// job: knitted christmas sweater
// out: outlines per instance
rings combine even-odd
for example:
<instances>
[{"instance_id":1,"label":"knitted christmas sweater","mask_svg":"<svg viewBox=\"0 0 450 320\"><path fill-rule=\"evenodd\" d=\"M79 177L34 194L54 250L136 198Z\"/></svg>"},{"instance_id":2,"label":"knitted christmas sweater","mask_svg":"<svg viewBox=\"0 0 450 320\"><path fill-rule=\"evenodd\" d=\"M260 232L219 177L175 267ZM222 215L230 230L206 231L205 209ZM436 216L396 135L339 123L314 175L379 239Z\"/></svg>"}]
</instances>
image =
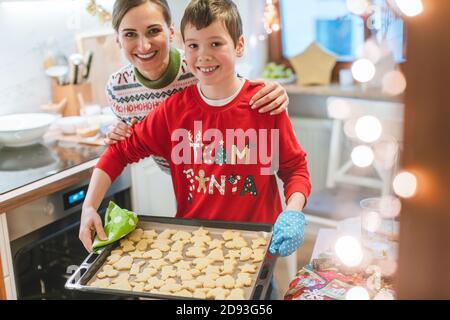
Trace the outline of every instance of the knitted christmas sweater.
<instances>
[{"instance_id":1,"label":"knitted christmas sweater","mask_svg":"<svg viewBox=\"0 0 450 320\"><path fill-rule=\"evenodd\" d=\"M170 51L170 56L169 65L166 71L159 79L154 81L146 79L133 65L129 64L117 72L111 75L106 87L106 93L110 107L115 115L122 121L129 124L134 117L141 121L160 104L167 98L178 92L182 91L189 86L197 83L197 80L189 70L184 57L184 52L173 47ZM165 171L169 171L169 164L164 158L158 157L153 157L156 163Z\"/></svg>"},{"instance_id":2,"label":"knitted christmas sweater","mask_svg":"<svg viewBox=\"0 0 450 320\"><path fill-rule=\"evenodd\" d=\"M298 144L286 112L276 116L254 112L249 106L250 99L260 88L246 81L238 96L224 107L210 107L201 97L197 86L191 86L184 91L171 97L141 122L134 127L132 136L127 140L108 147L96 166L109 175L113 182L125 166L153 154L161 155L169 160L177 203L177 217L188 218L274 223L282 208L274 170L284 183L284 192L287 200L294 192L301 192L308 198L311 188L305 153Z\"/></svg>"}]
</instances>

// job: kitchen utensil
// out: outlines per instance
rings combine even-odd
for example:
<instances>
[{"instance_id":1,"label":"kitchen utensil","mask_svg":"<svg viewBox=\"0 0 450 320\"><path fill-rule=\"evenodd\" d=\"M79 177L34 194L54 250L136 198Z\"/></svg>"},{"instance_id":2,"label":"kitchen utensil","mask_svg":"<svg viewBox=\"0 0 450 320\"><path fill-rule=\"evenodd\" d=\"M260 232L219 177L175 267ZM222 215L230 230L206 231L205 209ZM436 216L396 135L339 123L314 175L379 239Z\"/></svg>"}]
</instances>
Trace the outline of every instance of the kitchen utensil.
<instances>
[{"instance_id":1,"label":"kitchen utensil","mask_svg":"<svg viewBox=\"0 0 450 320\"><path fill-rule=\"evenodd\" d=\"M83 75L83 80L86 81L88 80L90 74L91 66L93 58L93 53L92 51L88 51L85 57L85 59L84 63L85 67Z\"/></svg>"},{"instance_id":2,"label":"kitchen utensil","mask_svg":"<svg viewBox=\"0 0 450 320\"><path fill-rule=\"evenodd\" d=\"M56 115L45 113L26 113L22 114L13 114L0 116L0 145L15 147L19 147L31 145L39 142L50 126L56 119Z\"/></svg>"},{"instance_id":3,"label":"kitchen utensil","mask_svg":"<svg viewBox=\"0 0 450 320\"><path fill-rule=\"evenodd\" d=\"M264 235L268 242L264 248L265 252L267 252L273 225L269 224L245 223L240 222L170 218L141 215L139 221L137 228L141 228L145 230L155 230L158 232L169 229L176 229L190 232L196 230L200 227L208 228L209 232L219 237L225 230L232 230L239 231L244 238L250 239ZM90 285L106 261L112 250L118 247L120 243L116 242L100 250L99 254L91 253L69 279L66 283L65 288L72 290L77 290L85 292L97 293L128 297L138 297L162 299L188 299L174 295L165 295L158 293L127 291L128 290L105 289L94 287ZM253 275L251 286L244 288L244 293L245 299L249 299L256 300L264 298L271 280L276 260L276 258L266 254L262 262L257 263L257 272Z\"/></svg>"},{"instance_id":4,"label":"kitchen utensil","mask_svg":"<svg viewBox=\"0 0 450 320\"><path fill-rule=\"evenodd\" d=\"M62 85L66 84L65 83L65 79L67 75L68 71L68 67L64 65L58 65L47 68L45 71L46 75L50 77L51 78L56 80L57 84Z\"/></svg>"},{"instance_id":5,"label":"kitchen utensil","mask_svg":"<svg viewBox=\"0 0 450 320\"><path fill-rule=\"evenodd\" d=\"M81 70L83 63L84 65L83 59L83 55L76 53L71 55L70 55L69 59L71 68L71 84L78 84L80 81L80 77L82 70Z\"/></svg>"}]
</instances>

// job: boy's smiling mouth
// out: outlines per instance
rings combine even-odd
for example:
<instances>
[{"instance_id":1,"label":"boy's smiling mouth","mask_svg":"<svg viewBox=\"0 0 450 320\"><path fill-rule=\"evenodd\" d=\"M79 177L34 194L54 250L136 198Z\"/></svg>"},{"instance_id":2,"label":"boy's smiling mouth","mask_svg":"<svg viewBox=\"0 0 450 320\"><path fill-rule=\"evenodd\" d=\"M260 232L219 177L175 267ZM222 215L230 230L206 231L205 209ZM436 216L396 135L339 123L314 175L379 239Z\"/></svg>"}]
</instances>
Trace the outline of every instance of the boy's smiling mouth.
<instances>
[{"instance_id":1,"label":"boy's smiling mouth","mask_svg":"<svg viewBox=\"0 0 450 320\"><path fill-rule=\"evenodd\" d=\"M197 67L197 71L198 69L202 74L206 75L210 75L215 72L215 71L219 69L220 66L212 66L210 67Z\"/></svg>"}]
</instances>

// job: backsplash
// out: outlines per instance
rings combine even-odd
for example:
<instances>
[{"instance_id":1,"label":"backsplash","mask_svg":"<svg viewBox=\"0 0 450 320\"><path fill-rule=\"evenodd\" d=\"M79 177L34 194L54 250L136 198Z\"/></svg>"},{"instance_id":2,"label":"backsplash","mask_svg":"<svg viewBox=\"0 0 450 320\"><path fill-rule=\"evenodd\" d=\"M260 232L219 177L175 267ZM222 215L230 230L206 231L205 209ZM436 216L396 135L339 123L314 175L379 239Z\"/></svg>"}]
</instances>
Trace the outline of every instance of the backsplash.
<instances>
[{"instance_id":1,"label":"backsplash","mask_svg":"<svg viewBox=\"0 0 450 320\"><path fill-rule=\"evenodd\" d=\"M60 51L68 56L75 51L75 34L103 30L110 30L110 24L103 25L97 18L90 15L85 9L88 0L70 0L46 1L33 0L29 1L0 1L0 115L14 113L35 112L39 111L40 106L51 101L51 81L44 73L43 62L48 50L48 43L54 42ZM264 1L260 0L258 5L252 1L252 9L247 1L235 1L239 6L244 23L244 30L247 42L246 57L240 61L240 67L239 72L245 76L256 78L263 67L266 57L266 43L262 41L249 41L250 35L259 35L263 29L260 18L264 9ZM177 25L189 0L175 0L170 2L175 24ZM109 0L96 1L112 12L113 1ZM260 10L261 14L255 14L255 10Z\"/></svg>"}]
</instances>

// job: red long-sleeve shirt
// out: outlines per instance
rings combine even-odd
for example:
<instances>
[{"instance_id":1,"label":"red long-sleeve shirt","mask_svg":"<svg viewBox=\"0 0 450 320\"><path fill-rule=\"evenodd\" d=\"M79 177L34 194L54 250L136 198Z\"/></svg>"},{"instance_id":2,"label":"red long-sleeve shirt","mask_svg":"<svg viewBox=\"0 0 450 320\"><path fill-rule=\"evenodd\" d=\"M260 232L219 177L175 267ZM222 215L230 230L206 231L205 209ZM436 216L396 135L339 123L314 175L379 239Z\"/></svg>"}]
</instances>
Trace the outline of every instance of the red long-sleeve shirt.
<instances>
[{"instance_id":1,"label":"red long-sleeve shirt","mask_svg":"<svg viewBox=\"0 0 450 320\"><path fill-rule=\"evenodd\" d=\"M305 153L298 144L288 116L285 112L276 116L258 113L249 107L249 100L260 89L246 82L238 95L233 101L222 107L209 106L201 97L195 85L169 98L139 124L135 125L133 134L128 140L109 146L96 166L106 172L113 182L128 164L137 162L141 159L153 155L161 156L169 161L177 204L177 217L201 219L228 220L267 223L274 223L282 209L275 174L263 175L261 169L279 164L278 175L283 181L286 200L296 191L309 196L311 188Z\"/></svg>"}]
</instances>

